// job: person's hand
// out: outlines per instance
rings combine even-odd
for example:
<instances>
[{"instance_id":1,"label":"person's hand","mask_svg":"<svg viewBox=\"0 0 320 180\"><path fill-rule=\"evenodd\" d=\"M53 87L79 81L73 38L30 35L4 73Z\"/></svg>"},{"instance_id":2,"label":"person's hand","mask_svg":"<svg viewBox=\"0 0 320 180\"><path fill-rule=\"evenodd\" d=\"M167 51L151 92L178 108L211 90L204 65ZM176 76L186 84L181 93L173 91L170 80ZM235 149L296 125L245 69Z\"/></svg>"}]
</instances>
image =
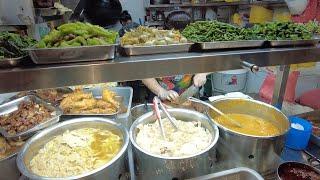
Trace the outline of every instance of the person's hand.
<instances>
[{"instance_id":1,"label":"person's hand","mask_svg":"<svg viewBox=\"0 0 320 180\"><path fill-rule=\"evenodd\" d=\"M200 74L196 74L193 78L193 83L196 87L200 87L204 85L206 83L206 79L207 73L198 73Z\"/></svg>"},{"instance_id":2,"label":"person's hand","mask_svg":"<svg viewBox=\"0 0 320 180\"><path fill-rule=\"evenodd\" d=\"M158 97L162 100L167 100L171 101L171 102L176 100L179 96L180 95L176 92L172 90L167 90L163 89L158 93Z\"/></svg>"}]
</instances>

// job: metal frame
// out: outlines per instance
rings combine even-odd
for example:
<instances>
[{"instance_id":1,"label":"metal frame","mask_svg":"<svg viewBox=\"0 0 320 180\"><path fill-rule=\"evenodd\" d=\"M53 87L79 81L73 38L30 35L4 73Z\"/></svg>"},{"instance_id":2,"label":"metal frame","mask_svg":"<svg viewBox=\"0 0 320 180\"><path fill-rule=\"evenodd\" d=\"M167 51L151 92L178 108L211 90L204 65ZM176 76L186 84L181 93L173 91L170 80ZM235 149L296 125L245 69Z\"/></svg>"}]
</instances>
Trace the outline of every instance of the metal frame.
<instances>
[{"instance_id":1,"label":"metal frame","mask_svg":"<svg viewBox=\"0 0 320 180\"><path fill-rule=\"evenodd\" d=\"M273 105L279 109L282 109L282 104L283 102L286 89L287 81L289 76L290 70L290 65L281 65L276 74L276 79L275 84L272 101L272 105Z\"/></svg>"},{"instance_id":2,"label":"metal frame","mask_svg":"<svg viewBox=\"0 0 320 180\"><path fill-rule=\"evenodd\" d=\"M111 61L98 61L78 63L73 63L50 65L36 65L14 68L0 69L0 93L14 92L19 91L59 87L86 84L92 84L106 82L117 82L155 77L167 76L181 74L189 74L237 69L243 68L241 63L242 59L261 67L266 66L285 65L313 61L319 61L320 53L320 46L313 47L279 48L240 50L219 51L203 53L178 53L149 55L129 57L118 57Z\"/></svg>"}]
</instances>

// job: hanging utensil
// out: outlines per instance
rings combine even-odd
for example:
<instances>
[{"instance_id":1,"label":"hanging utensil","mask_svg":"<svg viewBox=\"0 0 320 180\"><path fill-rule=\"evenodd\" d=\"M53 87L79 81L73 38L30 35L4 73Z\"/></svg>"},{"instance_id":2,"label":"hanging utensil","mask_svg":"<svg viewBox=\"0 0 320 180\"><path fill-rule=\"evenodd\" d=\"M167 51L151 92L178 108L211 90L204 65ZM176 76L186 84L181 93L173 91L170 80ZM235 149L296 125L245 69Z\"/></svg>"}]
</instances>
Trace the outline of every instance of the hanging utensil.
<instances>
[{"instance_id":1,"label":"hanging utensil","mask_svg":"<svg viewBox=\"0 0 320 180\"><path fill-rule=\"evenodd\" d=\"M166 141L166 138L163 127L162 122L161 115L159 109L158 103L156 98L154 98L153 101L153 106L154 114L155 114L159 124L161 134L164 140L165 139Z\"/></svg>"},{"instance_id":2,"label":"hanging utensil","mask_svg":"<svg viewBox=\"0 0 320 180\"><path fill-rule=\"evenodd\" d=\"M173 126L176 131L179 130L177 125L176 123L176 119L170 115L165 106L156 95L153 100L153 104L154 112L159 123L159 125L162 137L166 140L165 132L163 128L162 120L160 112L160 109L161 107L161 109L168 119ZM159 109L159 105L160 107Z\"/></svg>"},{"instance_id":3,"label":"hanging utensil","mask_svg":"<svg viewBox=\"0 0 320 180\"><path fill-rule=\"evenodd\" d=\"M199 103L208 107L223 117L227 119L234 125L238 127L242 127L242 125L237 121L231 118L227 115L222 112L218 109L212 105L208 103L193 97L189 97L188 99L193 102L198 103Z\"/></svg>"}]
</instances>

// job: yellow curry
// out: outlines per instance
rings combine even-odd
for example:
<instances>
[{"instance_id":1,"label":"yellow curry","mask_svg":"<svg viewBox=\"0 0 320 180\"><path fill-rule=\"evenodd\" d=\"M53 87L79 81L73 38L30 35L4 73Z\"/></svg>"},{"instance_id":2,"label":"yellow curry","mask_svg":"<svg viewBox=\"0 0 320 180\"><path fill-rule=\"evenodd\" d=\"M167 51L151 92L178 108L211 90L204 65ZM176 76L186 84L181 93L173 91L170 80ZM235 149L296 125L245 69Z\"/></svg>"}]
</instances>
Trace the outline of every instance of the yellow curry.
<instances>
[{"instance_id":1,"label":"yellow curry","mask_svg":"<svg viewBox=\"0 0 320 180\"><path fill-rule=\"evenodd\" d=\"M219 116L215 118L215 121L221 125L233 131L248 135L257 136L272 136L276 135L280 133L279 129L273 124L272 123L261 118L245 114L241 114L231 113L230 114L226 114L226 116ZM237 121L241 124L241 127L238 127L233 124L227 118L231 118Z\"/></svg>"}]
</instances>

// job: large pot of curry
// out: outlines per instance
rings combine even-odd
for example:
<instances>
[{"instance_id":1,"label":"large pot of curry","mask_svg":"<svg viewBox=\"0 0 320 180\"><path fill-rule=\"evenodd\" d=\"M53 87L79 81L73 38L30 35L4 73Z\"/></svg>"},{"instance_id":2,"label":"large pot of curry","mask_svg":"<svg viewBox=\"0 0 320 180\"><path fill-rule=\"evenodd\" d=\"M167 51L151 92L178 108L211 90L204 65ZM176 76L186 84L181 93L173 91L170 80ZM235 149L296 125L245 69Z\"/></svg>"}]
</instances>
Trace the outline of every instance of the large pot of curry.
<instances>
[{"instance_id":1,"label":"large pot of curry","mask_svg":"<svg viewBox=\"0 0 320 180\"><path fill-rule=\"evenodd\" d=\"M218 158L222 169L243 166L254 169L264 175L275 172L277 167L280 162L280 155L284 147L285 135L290 128L290 124L288 119L282 112L270 105L262 102L249 99L235 98L225 98L212 102L213 105L227 115L227 118L220 116L212 110L208 110L208 114L212 120L216 123L219 129L220 136L217 148ZM240 123L241 127L237 127L228 120L228 118L232 118Z\"/></svg>"}]
</instances>

